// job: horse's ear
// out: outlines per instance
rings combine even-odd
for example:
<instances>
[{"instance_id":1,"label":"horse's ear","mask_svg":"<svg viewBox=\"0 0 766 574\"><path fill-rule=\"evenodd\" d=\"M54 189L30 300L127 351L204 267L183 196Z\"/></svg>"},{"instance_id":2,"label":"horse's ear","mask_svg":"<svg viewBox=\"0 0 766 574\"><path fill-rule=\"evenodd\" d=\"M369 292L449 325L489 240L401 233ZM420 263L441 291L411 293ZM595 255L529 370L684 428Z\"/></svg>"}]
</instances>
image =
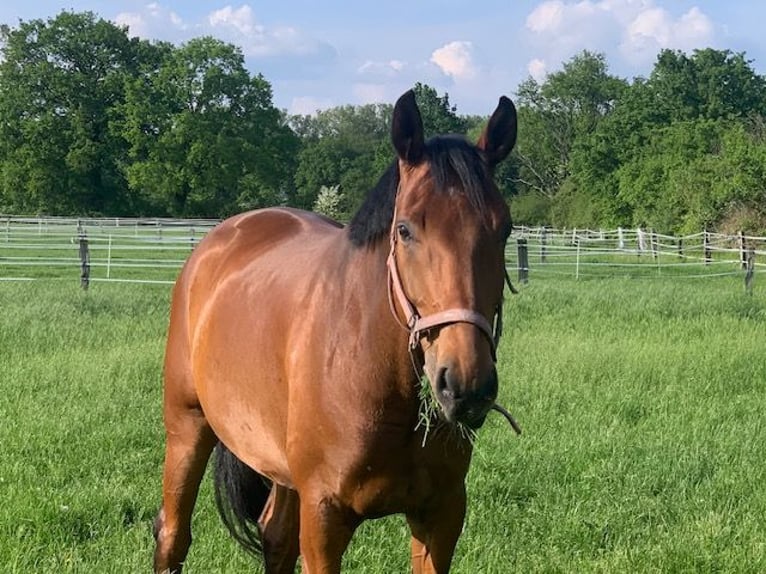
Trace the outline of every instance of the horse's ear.
<instances>
[{"instance_id":1,"label":"horse's ear","mask_svg":"<svg viewBox=\"0 0 766 574\"><path fill-rule=\"evenodd\" d=\"M517 115L515 106L510 99L505 96L501 96L497 107L490 118L488 123L477 143L477 147L484 151L489 163L493 167L506 158L514 146L517 138Z\"/></svg>"},{"instance_id":2,"label":"horse's ear","mask_svg":"<svg viewBox=\"0 0 766 574\"><path fill-rule=\"evenodd\" d=\"M420 161L424 150L424 140L422 119L412 90L408 90L396 102L393 113L392 126L392 141L400 159L414 164Z\"/></svg>"}]
</instances>

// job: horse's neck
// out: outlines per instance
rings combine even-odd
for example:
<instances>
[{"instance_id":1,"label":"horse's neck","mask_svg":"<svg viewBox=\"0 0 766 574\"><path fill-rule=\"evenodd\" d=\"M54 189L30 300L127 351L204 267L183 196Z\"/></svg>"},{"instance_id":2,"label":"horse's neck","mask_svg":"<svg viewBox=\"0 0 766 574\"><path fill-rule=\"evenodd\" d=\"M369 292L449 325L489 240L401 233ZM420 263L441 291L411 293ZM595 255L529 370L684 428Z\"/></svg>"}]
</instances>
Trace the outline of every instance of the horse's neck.
<instances>
[{"instance_id":1,"label":"horse's neck","mask_svg":"<svg viewBox=\"0 0 766 574\"><path fill-rule=\"evenodd\" d=\"M389 251L388 241L383 241L371 247L350 247L347 253L345 268L346 277L345 310L351 314L358 313L359 333L349 333L349 337L357 337L361 343L365 343L372 348L370 369L382 372L388 372L390 377L386 385L394 384L399 394L409 394L416 380L408 349L408 333L396 319L389 300L388 274L386 263ZM357 318L349 318L355 323Z\"/></svg>"}]
</instances>

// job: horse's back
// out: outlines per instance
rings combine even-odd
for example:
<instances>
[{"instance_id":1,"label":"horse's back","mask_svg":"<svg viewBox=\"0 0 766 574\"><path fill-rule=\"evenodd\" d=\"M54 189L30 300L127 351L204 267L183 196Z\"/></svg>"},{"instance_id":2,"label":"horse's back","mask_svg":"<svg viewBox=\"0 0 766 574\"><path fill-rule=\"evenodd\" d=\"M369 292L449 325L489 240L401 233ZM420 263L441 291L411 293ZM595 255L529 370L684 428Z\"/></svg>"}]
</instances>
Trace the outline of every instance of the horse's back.
<instances>
[{"instance_id":1,"label":"horse's back","mask_svg":"<svg viewBox=\"0 0 766 574\"><path fill-rule=\"evenodd\" d=\"M226 220L207 235L186 263L174 290L166 357L166 396L171 385L182 388L171 391L185 395L184 400L198 403L217 435L238 457L263 473L281 482L288 482L285 452L287 409L286 356L289 352L287 341L293 326L296 309L312 290L313 277L321 268L320 260L340 231L338 224L316 214L285 208L276 208L245 213Z\"/></svg>"},{"instance_id":2,"label":"horse's back","mask_svg":"<svg viewBox=\"0 0 766 574\"><path fill-rule=\"evenodd\" d=\"M322 240L334 235L339 231L340 225L320 215L289 208L271 208L244 213L227 219L209 233L202 241L185 264L174 289L171 322L174 315L183 315L188 329L187 335L193 336L193 331L213 294L222 285L236 277L244 280L248 274L263 274L255 279L255 287L278 272L289 272L301 254L307 259L311 257L313 249L322 245ZM275 258L282 263L269 272L269 265ZM314 261L304 261L310 266Z\"/></svg>"}]
</instances>

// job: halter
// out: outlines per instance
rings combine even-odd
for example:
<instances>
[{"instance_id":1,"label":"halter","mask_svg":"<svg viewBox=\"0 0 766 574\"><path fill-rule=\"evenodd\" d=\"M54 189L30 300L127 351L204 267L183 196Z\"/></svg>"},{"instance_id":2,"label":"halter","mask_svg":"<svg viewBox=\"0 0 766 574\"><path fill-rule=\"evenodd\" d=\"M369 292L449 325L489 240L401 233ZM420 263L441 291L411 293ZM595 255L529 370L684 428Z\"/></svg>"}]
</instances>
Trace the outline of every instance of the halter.
<instances>
[{"instance_id":1,"label":"halter","mask_svg":"<svg viewBox=\"0 0 766 574\"><path fill-rule=\"evenodd\" d=\"M397 239L396 230L397 211L394 203L393 217L390 233L390 251L387 259L388 279L388 296L390 309L394 318L409 334L409 353L415 372L418 376L422 375L414 353L422 338L435 328L460 322L475 325L486 338L489 343L493 362L497 362L496 351L502 332L502 300L496 308L493 319L494 329L483 315L474 310L462 308L453 308L431 314L422 318L404 292L396 261L395 251ZM521 434L522 430L509 411L495 402L491 408L503 415L517 434ZM513 294L519 293L512 284L507 270L504 265L504 274L505 282ZM394 304L394 298L405 315L405 322L401 320Z\"/></svg>"},{"instance_id":2,"label":"halter","mask_svg":"<svg viewBox=\"0 0 766 574\"><path fill-rule=\"evenodd\" d=\"M486 338L490 346L492 358L496 363L496 349L502 334L502 301L497 307L493 318L494 328L483 315L474 310L462 308L452 308L421 317L405 293L398 270L395 252L397 240L396 229L396 207L395 205L390 233L390 251L387 259L389 304L393 315L396 320L403 328L409 332L409 350L411 355L419 344L421 339L435 328L457 323L466 323L475 325ZM401 320L394 304L395 299L405 316L405 322ZM510 283L507 271L505 273L506 282Z\"/></svg>"}]
</instances>

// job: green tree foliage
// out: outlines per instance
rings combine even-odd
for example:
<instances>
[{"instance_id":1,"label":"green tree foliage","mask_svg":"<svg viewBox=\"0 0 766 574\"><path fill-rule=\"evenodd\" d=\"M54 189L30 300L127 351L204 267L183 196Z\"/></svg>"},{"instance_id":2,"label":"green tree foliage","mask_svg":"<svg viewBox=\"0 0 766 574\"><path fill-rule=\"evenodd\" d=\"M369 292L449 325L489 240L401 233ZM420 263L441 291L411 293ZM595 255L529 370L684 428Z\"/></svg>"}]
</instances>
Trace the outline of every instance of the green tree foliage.
<instances>
[{"instance_id":1,"label":"green tree foliage","mask_svg":"<svg viewBox=\"0 0 766 574\"><path fill-rule=\"evenodd\" d=\"M457 107L450 104L449 96L446 92L443 96L439 96L436 90L428 85L417 82L413 89L423 122L424 134L426 138L441 134L465 134L469 125L468 120L457 115Z\"/></svg>"},{"instance_id":2,"label":"green tree foliage","mask_svg":"<svg viewBox=\"0 0 766 574\"><path fill-rule=\"evenodd\" d=\"M143 47L141 41L128 39L124 30L89 13L78 14L64 12L49 21L37 20L21 23L16 30L4 25L0 30L3 56L0 67L0 205L6 211L64 213L82 212L95 213L129 212L131 207L126 181L119 169L127 151L124 140L111 129L123 96L123 84L136 70L136 62Z\"/></svg>"},{"instance_id":3,"label":"green tree foliage","mask_svg":"<svg viewBox=\"0 0 766 574\"><path fill-rule=\"evenodd\" d=\"M91 14L63 12L52 20L23 22L15 29L3 25L0 75L0 210L21 213L220 216L251 207L290 202L293 194L292 177L299 142L271 101L271 87L262 76L250 77L239 49L210 38L198 38L179 48L128 38L127 31Z\"/></svg>"},{"instance_id":4,"label":"green tree foliage","mask_svg":"<svg viewBox=\"0 0 766 574\"><path fill-rule=\"evenodd\" d=\"M295 174L295 184L296 188L295 205L308 209L314 206L321 188L338 185L343 199L340 211L344 216L354 212L363 199L369 189L373 187L395 156L390 140L390 125L393 106L389 104L370 104L359 106L342 106L319 112L314 116L294 116L289 123L301 139L302 145ZM447 133L465 133L467 129L486 122L486 118L464 118L457 115L455 107L450 104L448 94L438 95L435 89L425 84L417 83L413 88L422 115L426 136Z\"/></svg>"},{"instance_id":5,"label":"green tree foliage","mask_svg":"<svg viewBox=\"0 0 766 574\"><path fill-rule=\"evenodd\" d=\"M298 141L271 103L271 87L261 76L251 77L244 67L244 59L238 48L207 37L193 40L177 49L171 50L157 68L146 70L128 86L125 133L130 144L130 164L126 170L130 184L151 212L164 211L173 216L197 216L226 215L250 208L288 203L291 198L292 158L297 149Z\"/></svg>"},{"instance_id":6,"label":"green tree foliage","mask_svg":"<svg viewBox=\"0 0 766 574\"><path fill-rule=\"evenodd\" d=\"M743 117L752 112L766 113L764 90L766 86L764 78L756 74L743 54L735 54L727 50L704 49L696 51L690 56L678 51L665 50L660 53L648 82L654 92L654 103L667 122L704 119Z\"/></svg>"},{"instance_id":7,"label":"green tree foliage","mask_svg":"<svg viewBox=\"0 0 766 574\"><path fill-rule=\"evenodd\" d=\"M390 126L392 106L388 104L371 104L360 106L342 106L318 112L316 116L297 116L291 119L291 125L302 138L302 148L299 153L295 176L296 195L295 205L309 210L315 203L322 187L338 186L343 198L343 204L340 208L341 213L350 213L360 204L366 193L376 182L394 156L390 140Z\"/></svg>"},{"instance_id":8,"label":"green tree foliage","mask_svg":"<svg viewBox=\"0 0 766 574\"><path fill-rule=\"evenodd\" d=\"M766 100L764 77L757 75L743 55L724 50L704 49L690 55L667 50L660 53L649 79L637 78L630 84L607 75L604 58L583 52L540 85L530 79L520 87L520 179L523 195L534 191L549 202L548 221L560 226L581 227L628 225L644 225L667 231L689 231L719 224L727 215L738 210L757 215L753 220L761 221L764 188L763 165L764 144L762 127ZM522 215L531 209L522 203ZM539 210L530 210L539 221Z\"/></svg>"},{"instance_id":9,"label":"green tree foliage","mask_svg":"<svg viewBox=\"0 0 766 574\"><path fill-rule=\"evenodd\" d=\"M339 185L329 187L322 186L313 207L314 212L319 213L336 220L346 219L349 216L343 212L342 207L344 203L342 193L340 192Z\"/></svg>"},{"instance_id":10,"label":"green tree foliage","mask_svg":"<svg viewBox=\"0 0 766 574\"><path fill-rule=\"evenodd\" d=\"M584 51L564 64L563 70L552 74L541 84L530 77L518 88L520 137L516 154L519 161L519 182L522 193L536 192L552 202L572 172L571 158L579 146L585 145L602 120L611 113L620 97L627 88L627 83L609 74L604 55Z\"/></svg>"},{"instance_id":11,"label":"green tree foliage","mask_svg":"<svg viewBox=\"0 0 766 574\"><path fill-rule=\"evenodd\" d=\"M264 77L247 72L241 49L206 36L179 46L130 38L125 30L92 14L64 12L53 18L0 27L0 212L23 213L200 216L220 217L251 208L284 205L327 211L342 219L354 211L394 157L390 139L391 105L340 106L311 116L289 116L273 107L271 86ZM704 226L763 231L766 224L766 82L742 53L707 48L693 52L661 51L649 76L629 81L610 75L605 55L583 51L540 82L528 77L516 90L520 138L510 159L497 167L496 179L518 223L582 227L643 225L665 231L697 231ZM475 142L488 116L460 116L446 94L419 82L414 88L427 136L445 133L465 134Z\"/></svg>"},{"instance_id":12,"label":"green tree foliage","mask_svg":"<svg viewBox=\"0 0 766 574\"><path fill-rule=\"evenodd\" d=\"M694 232L707 227L713 227L734 210L760 215L754 222L740 221L736 227L756 232L753 224L761 221L766 211L766 141L744 123L705 119L694 121L677 122L658 130L642 155L621 166L617 173L620 198L632 209L633 224L651 226L676 232Z\"/></svg>"}]
</instances>

